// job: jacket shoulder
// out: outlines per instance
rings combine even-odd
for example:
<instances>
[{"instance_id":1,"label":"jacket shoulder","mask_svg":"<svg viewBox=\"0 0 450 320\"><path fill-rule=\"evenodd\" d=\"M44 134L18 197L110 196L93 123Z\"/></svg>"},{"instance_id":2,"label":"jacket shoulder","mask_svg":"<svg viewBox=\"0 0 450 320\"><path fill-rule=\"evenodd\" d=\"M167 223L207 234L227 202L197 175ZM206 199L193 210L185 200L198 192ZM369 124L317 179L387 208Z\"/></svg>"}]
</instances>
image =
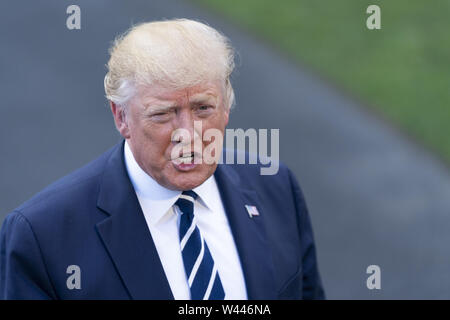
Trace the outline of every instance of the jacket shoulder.
<instances>
[{"instance_id":1,"label":"jacket shoulder","mask_svg":"<svg viewBox=\"0 0 450 320\"><path fill-rule=\"evenodd\" d=\"M99 181L105 166L110 156L120 145L116 145L92 161L80 168L54 182L17 207L14 211L19 212L29 219L35 215L50 211L57 208L61 212L66 208L77 207L82 198L84 202L95 194L98 188Z\"/></svg>"}]
</instances>

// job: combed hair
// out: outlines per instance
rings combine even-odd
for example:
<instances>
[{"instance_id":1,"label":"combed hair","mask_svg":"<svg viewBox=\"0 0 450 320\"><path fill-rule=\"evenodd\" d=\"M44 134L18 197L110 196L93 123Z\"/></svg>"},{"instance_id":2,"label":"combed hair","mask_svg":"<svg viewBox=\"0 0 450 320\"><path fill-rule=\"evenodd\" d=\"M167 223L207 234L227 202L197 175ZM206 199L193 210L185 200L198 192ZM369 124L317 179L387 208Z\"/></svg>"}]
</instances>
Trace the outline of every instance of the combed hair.
<instances>
[{"instance_id":1,"label":"combed hair","mask_svg":"<svg viewBox=\"0 0 450 320\"><path fill-rule=\"evenodd\" d=\"M234 92L229 79L234 68L234 51L229 40L215 29L200 22L187 19L173 19L175 20L158 21L138 24L132 27L123 34L117 37L109 51L110 57L107 66L108 71L104 79L104 86L107 99L124 108L129 100L136 94L138 87L156 84L169 88L179 89L193 86L208 81L223 81L225 105L230 109L234 104Z\"/></svg>"}]
</instances>

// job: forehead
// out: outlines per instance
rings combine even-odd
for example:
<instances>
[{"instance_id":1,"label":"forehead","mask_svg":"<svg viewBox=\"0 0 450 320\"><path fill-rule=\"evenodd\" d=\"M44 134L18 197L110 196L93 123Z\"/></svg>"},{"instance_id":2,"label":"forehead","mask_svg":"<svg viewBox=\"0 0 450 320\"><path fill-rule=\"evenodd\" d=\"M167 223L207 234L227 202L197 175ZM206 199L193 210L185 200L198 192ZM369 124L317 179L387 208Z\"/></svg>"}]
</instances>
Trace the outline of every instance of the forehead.
<instances>
[{"instance_id":1,"label":"forehead","mask_svg":"<svg viewBox=\"0 0 450 320\"><path fill-rule=\"evenodd\" d=\"M222 88L218 83L212 82L201 84L186 88L177 89L164 87L165 86L157 85L147 86L139 88L138 95L143 103L146 105L150 105L157 102L159 103L164 102L167 104L172 103L180 103L187 102L192 103L212 100L218 102L222 95Z\"/></svg>"}]
</instances>

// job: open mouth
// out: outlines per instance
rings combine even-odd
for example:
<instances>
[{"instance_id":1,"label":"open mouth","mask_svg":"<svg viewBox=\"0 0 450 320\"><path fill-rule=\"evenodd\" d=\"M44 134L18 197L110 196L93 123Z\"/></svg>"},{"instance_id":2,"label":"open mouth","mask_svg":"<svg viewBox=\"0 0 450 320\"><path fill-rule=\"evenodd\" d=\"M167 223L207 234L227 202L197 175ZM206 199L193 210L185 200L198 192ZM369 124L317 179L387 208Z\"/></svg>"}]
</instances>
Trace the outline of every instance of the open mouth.
<instances>
[{"instance_id":1,"label":"open mouth","mask_svg":"<svg viewBox=\"0 0 450 320\"><path fill-rule=\"evenodd\" d=\"M188 164L193 163L194 158L195 156L194 152L192 152L188 154L185 154L179 157L178 159L179 159L181 163Z\"/></svg>"},{"instance_id":2,"label":"open mouth","mask_svg":"<svg viewBox=\"0 0 450 320\"><path fill-rule=\"evenodd\" d=\"M193 152L189 152L191 153L180 154L180 156L176 158L173 158L172 161L173 162L178 165L181 164L193 164L195 159L196 160L201 159L201 155L199 153ZM197 163L198 161L194 162Z\"/></svg>"}]
</instances>

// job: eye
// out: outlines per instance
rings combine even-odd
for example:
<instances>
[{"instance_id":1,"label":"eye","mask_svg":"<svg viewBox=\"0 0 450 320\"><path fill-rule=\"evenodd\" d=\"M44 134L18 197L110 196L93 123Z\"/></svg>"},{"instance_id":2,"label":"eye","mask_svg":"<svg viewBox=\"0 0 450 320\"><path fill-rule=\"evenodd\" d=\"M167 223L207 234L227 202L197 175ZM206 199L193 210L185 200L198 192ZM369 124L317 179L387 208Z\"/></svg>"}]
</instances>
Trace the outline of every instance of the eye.
<instances>
[{"instance_id":1,"label":"eye","mask_svg":"<svg viewBox=\"0 0 450 320\"><path fill-rule=\"evenodd\" d=\"M210 112L214 110L216 108L212 105L208 105L204 104L206 105L200 105L197 107L197 111L205 113L203 112Z\"/></svg>"},{"instance_id":2,"label":"eye","mask_svg":"<svg viewBox=\"0 0 450 320\"><path fill-rule=\"evenodd\" d=\"M157 112L150 115L150 119L155 122L164 122L169 121L172 117L173 112Z\"/></svg>"}]
</instances>

